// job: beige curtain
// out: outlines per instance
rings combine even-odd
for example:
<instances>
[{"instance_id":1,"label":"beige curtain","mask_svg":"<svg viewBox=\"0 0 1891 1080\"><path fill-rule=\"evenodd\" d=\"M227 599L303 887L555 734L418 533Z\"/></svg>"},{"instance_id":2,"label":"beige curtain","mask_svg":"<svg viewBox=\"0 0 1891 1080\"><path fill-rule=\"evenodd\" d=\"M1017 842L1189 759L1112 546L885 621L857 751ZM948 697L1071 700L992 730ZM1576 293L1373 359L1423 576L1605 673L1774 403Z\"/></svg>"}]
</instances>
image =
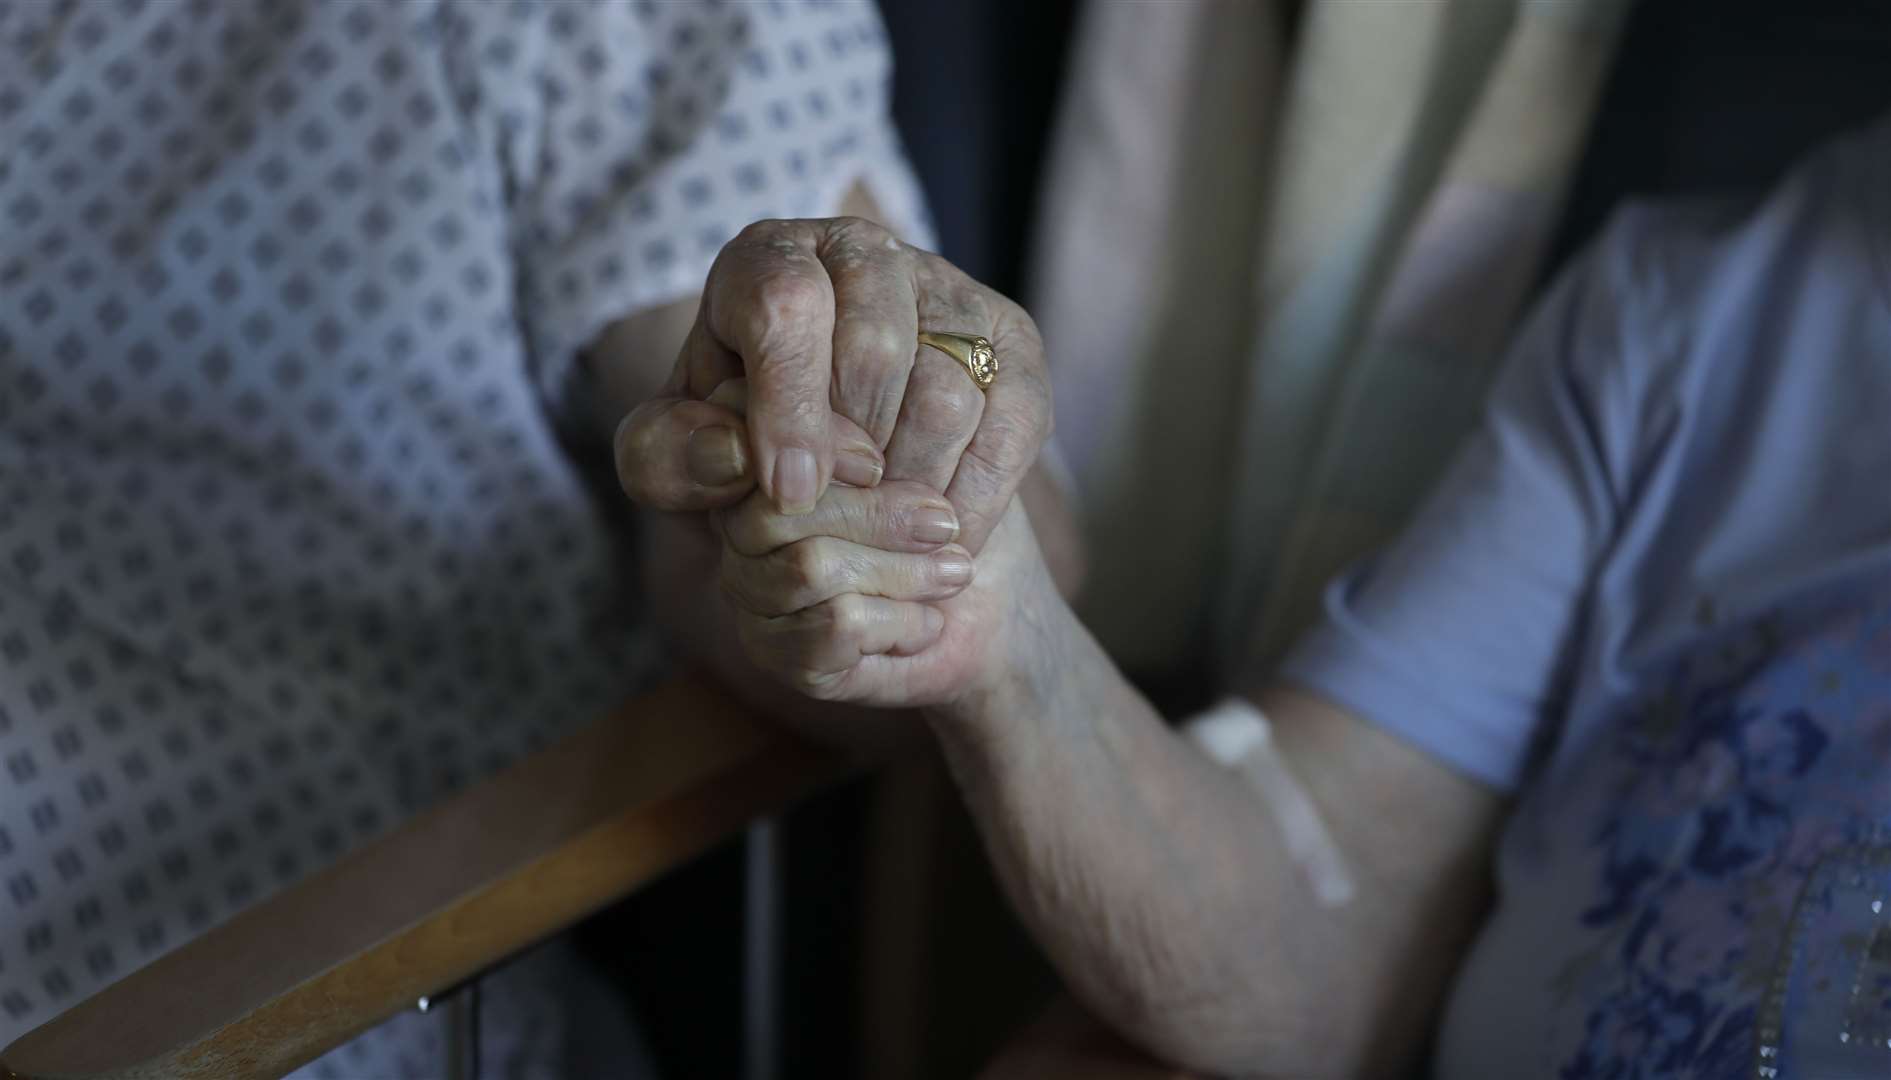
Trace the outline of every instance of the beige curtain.
<instances>
[{"instance_id":1,"label":"beige curtain","mask_svg":"<svg viewBox=\"0 0 1891 1080\"><path fill-rule=\"evenodd\" d=\"M1085 617L1124 665L1144 672L1198 670L1211 657L1226 675L1276 656L1316 611L1319 589L1334 571L1386 540L1438 472L1474 415L1494 361L1534 282L1626 8L1626 0L1312 0L1289 41L1281 5L1228 0L1096 1L1085 12L1043 199L1030 299L1053 355L1061 445L1081 499L1094 559Z\"/></svg>"}]
</instances>

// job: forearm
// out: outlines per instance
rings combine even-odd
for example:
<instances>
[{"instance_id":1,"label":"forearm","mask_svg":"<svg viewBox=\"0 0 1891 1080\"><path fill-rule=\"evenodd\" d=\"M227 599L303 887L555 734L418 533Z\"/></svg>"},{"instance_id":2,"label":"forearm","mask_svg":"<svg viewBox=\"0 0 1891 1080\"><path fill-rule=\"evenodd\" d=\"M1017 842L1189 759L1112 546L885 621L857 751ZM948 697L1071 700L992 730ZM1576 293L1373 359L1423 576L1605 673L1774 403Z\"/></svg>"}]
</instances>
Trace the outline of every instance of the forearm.
<instances>
[{"instance_id":1,"label":"forearm","mask_svg":"<svg viewBox=\"0 0 1891 1080\"><path fill-rule=\"evenodd\" d=\"M1295 958L1274 955L1283 936L1268 933L1266 912L1300 906L1292 869L1278 859L1265 822L1226 772L1215 768L1166 730L1155 712L1119 675L1061 607L1043 627L1033 661L1002 689L967 707L931 718L946 755L1016 909L1079 997L1127 1035L1168 1059L1222 1073L1252 1071L1318 1018L1298 989Z\"/></svg>"},{"instance_id":2,"label":"forearm","mask_svg":"<svg viewBox=\"0 0 1891 1080\"><path fill-rule=\"evenodd\" d=\"M1161 1057L1218 1074L1300 1076L1381 1074L1409 1063L1431 1013L1431 1005L1478 909L1458 875L1413 875L1356 844L1357 819L1332 806L1333 792L1309 785L1355 861L1360 895L1343 909L1319 908L1261 804L1236 773L1217 766L1170 731L1060 604L1016 651L1034 658L999 690L931 720L1014 905L1075 991L1098 1014Z\"/></svg>"}]
</instances>

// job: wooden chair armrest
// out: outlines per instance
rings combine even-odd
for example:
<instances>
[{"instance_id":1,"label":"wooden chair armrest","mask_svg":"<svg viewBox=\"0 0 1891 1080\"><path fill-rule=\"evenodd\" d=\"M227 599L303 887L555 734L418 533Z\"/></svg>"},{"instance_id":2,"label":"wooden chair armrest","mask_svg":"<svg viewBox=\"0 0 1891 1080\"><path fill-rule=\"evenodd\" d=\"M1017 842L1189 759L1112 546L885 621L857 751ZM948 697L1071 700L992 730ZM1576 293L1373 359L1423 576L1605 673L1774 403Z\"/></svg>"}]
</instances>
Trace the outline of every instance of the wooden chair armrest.
<instances>
[{"instance_id":1,"label":"wooden chair armrest","mask_svg":"<svg viewBox=\"0 0 1891 1080\"><path fill-rule=\"evenodd\" d=\"M1004 1047L980 1075L979 1080L1195 1080L1195 1074L1156 1062L1110 1031L1069 998L1062 998Z\"/></svg>"},{"instance_id":2,"label":"wooden chair armrest","mask_svg":"<svg viewBox=\"0 0 1891 1080\"><path fill-rule=\"evenodd\" d=\"M283 890L69 1010L0 1051L0 1076L23 1080L232 1080L280 1076L399 1012L562 930L734 832L847 771L842 761L748 717L746 709L708 682L690 677L622 705L612 716L428 811L313 877Z\"/></svg>"}]
</instances>

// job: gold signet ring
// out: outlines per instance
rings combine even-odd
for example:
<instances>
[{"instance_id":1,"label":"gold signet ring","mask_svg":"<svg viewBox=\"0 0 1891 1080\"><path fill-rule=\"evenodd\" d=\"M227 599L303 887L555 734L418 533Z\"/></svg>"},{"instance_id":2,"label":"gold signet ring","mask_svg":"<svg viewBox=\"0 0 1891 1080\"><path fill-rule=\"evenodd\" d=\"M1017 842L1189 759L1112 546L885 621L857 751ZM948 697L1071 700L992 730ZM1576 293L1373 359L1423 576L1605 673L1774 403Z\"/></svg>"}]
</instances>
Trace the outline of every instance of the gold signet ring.
<instances>
[{"instance_id":1,"label":"gold signet ring","mask_svg":"<svg viewBox=\"0 0 1891 1080\"><path fill-rule=\"evenodd\" d=\"M988 389L996 379L998 369L994 350L989 340L983 336L953 333L920 331L917 343L938 349L955 359L967 372L981 391Z\"/></svg>"}]
</instances>

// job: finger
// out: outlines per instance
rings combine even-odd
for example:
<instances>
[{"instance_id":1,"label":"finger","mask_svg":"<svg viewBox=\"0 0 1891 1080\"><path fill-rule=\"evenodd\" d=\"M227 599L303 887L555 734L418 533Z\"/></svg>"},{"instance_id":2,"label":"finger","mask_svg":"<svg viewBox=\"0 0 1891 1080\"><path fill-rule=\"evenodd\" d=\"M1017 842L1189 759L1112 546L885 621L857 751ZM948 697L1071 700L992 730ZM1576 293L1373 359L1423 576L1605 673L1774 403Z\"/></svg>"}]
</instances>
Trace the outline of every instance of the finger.
<instances>
[{"instance_id":1,"label":"finger","mask_svg":"<svg viewBox=\"0 0 1891 1080\"><path fill-rule=\"evenodd\" d=\"M730 409L746 417L748 397L746 378L738 376L726 380L716 386L713 392L709 394L706 400Z\"/></svg>"},{"instance_id":2,"label":"finger","mask_svg":"<svg viewBox=\"0 0 1891 1080\"><path fill-rule=\"evenodd\" d=\"M871 437L852 421L838 414L830 414L830 435L835 451L833 478L853 487L869 488L878 484L884 473L884 456ZM746 416L748 397L746 378L737 377L726 380L716 387L706 400Z\"/></svg>"},{"instance_id":3,"label":"finger","mask_svg":"<svg viewBox=\"0 0 1891 1080\"><path fill-rule=\"evenodd\" d=\"M941 601L956 595L972 581L974 570L970 554L952 544L928 553L890 552L829 537L812 537L763 556L748 557L727 553L722 561L722 588L739 609L758 615L781 616L815 606L847 593L910 601Z\"/></svg>"},{"instance_id":4,"label":"finger","mask_svg":"<svg viewBox=\"0 0 1891 1080\"><path fill-rule=\"evenodd\" d=\"M1052 427L1050 387L1033 373L1021 370L1002 374L987 393L981 423L958 462L957 471L944 491L960 515L963 543L977 553L1010 504L1019 487L1035 463Z\"/></svg>"},{"instance_id":5,"label":"finger","mask_svg":"<svg viewBox=\"0 0 1891 1080\"><path fill-rule=\"evenodd\" d=\"M918 328L914 253L878 224L859 218L842 218L828 223L827 232L816 249L834 290L833 374L830 397L836 411L857 422L883 448L894 431L912 365Z\"/></svg>"},{"instance_id":6,"label":"finger","mask_svg":"<svg viewBox=\"0 0 1891 1080\"><path fill-rule=\"evenodd\" d=\"M680 351L676 371L664 392L671 396L686 396L699 399L707 398L711 391L728 382L741 379L743 375L742 357L714 337L708 323L709 305L707 301L717 267L712 267L711 278L705 286L705 301L699 304L697 317Z\"/></svg>"},{"instance_id":7,"label":"finger","mask_svg":"<svg viewBox=\"0 0 1891 1080\"><path fill-rule=\"evenodd\" d=\"M874 489L832 488L811 513L797 516L782 515L763 497L750 497L721 515L721 530L732 550L741 555L759 556L815 536L829 536L887 551L926 552L955 540L960 528L952 506L936 491L914 482L889 481Z\"/></svg>"},{"instance_id":8,"label":"finger","mask_svg":"<svg viewBox=\"0 0 1891 1080\"><path fill-rule=\"evenodd\" d=\"M850 685L849 677L864 658L878 656L910 656L923 651L937 641L946 623L941 611L931 605L847 593L809 609L776 618L737 613L738 635L750 657L760 666L810 696L826 700L855 699L872 692L872 687Z\"/></svg>"},{"instance_id":9,"label":"finger","mask_svg":"<svg viewBox=\"0 0 1891 1080\"><path fill-rule=\"evenodd\" d=\"M621 421L614 436L614 458L620 486L627 496L645 508L677 512L701 511L735 504L754 487L741 416L718 405L681 398L659 398L640 405Z\"/></svg>"},{"instance_id":10,"label":"finger","mask_svg":"<svg viewBox=\"0 0 1891 1080\"><path fill-rule=\"evenodd\" d=\"M704 327L711 343L738 355L749 384L749 433L757 482L784 513L805 513L813 508L826 486L833 467L829 396L834 326L834 294L827 273L815 253L818 225L808 222L767 221L750 226L724 248L711 271L704 299ZM701 366L714 369L719 364L709 345L697 343Z\"/></svg>"},{"instance_id":11,"label":"finger","mask_svg":"<svg viewBox=\"0 0 1891 1080\"><path fill-rule=\"evenodd\" d=\"M979 425L945 490L959 513L963 530L960 541L976 554L999 521L1051 433L1053 422L1048 373L1041 339L1031 318L1017 304L982 286L942 258L922 252L915 257L922 326L944 328L942 320L961 319L969 326L989 328L959 331L983 333L991 340L999 365L998 376L985 393ZM901 476L889 457L889 475Z\"/></svg>"},{"instance_id":12,"label":"finger","mask_svg":"<svg viewBox=\"0 0 1891 1080\"><path fill-rule=\"evenodd\" d=\"M917 481L942 492L954 477L961 455L977 431L985 405L983 394L958 361L934 348L921 346L918 351L901 406L898 424L886 449L887 477L899 480Z\"/></svg>"}]
</instances>

